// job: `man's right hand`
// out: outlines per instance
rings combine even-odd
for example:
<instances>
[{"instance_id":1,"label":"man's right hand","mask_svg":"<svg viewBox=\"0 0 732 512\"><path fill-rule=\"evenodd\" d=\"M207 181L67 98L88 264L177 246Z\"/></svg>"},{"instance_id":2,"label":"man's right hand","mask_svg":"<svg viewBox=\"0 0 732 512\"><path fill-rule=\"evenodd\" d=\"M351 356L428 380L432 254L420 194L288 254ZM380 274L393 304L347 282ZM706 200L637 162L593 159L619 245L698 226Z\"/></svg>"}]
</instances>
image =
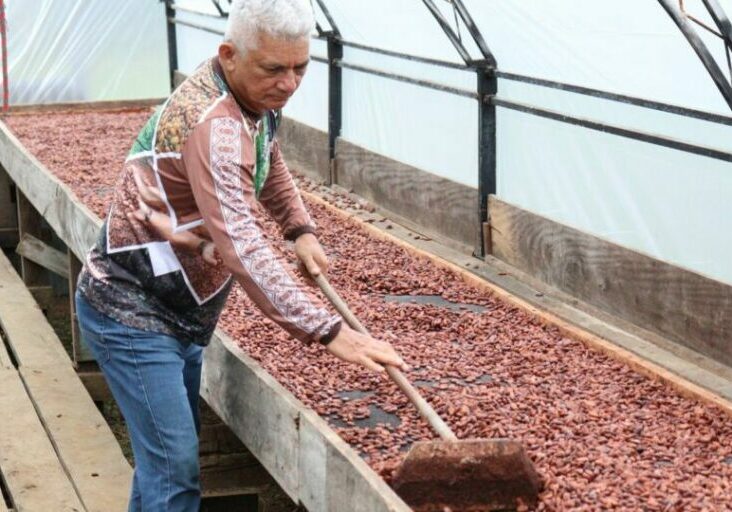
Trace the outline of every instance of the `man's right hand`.
<instances>
[{"instance_id":1,"label":"man's right hand","mask_svg":"<svg viewBox=\"0 0 732 512\"><path fill-rule=\"evenodd\" d=\"M339 333L326 347L329 352L342 360L352 363L360 364L371 370L378 372L385 371L384 365L394 366L404 371L409 370L407 365L388 342L377 340L352 329L344 323Z\"/></svg>"}]
</instances>

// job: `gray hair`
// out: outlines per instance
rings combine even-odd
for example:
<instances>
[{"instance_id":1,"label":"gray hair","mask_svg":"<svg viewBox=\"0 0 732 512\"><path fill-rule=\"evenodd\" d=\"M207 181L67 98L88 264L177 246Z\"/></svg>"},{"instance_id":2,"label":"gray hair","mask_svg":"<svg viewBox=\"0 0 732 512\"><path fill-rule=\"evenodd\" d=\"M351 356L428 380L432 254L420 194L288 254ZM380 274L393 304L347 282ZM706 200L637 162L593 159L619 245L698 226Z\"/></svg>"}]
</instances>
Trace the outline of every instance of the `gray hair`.
<instances>
[{"instance_id":1,"label":"gray hair","mask_svg":"<svg viewBox=\"0 0 732 512\"><path fill-rule=\"evenodd\" d=\"M241 53L256 48L258 34L264 32L271 36L279 39L294 40L309 37L315 26L313 10L308 0L234 0L230 9L224 40L233 43Z\"/></svg>"}]
</instances>

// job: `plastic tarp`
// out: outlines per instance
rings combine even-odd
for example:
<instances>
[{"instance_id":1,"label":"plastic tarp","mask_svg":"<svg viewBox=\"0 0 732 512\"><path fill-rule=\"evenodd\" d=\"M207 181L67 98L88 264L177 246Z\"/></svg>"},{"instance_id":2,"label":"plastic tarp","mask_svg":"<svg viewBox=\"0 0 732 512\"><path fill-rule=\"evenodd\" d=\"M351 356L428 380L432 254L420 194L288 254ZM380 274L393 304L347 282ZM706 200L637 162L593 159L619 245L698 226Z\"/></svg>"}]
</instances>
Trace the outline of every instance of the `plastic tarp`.
<instances>
[{"instance_id":1,"label":"plastic tarp","mask_svg":"<svg viewBox=\"0 0 732 512\"><path fill-rule=\"evenodd\" d=\"M726 236L732 225L732 164L498 107L497 116L498 195L506 201L622 245L732 284L732 237ZM464 0L497 60L500 70L569 83L727 115L731 111L681 32L657 1L617 0ZM360 146L471 187L477 187L478 105L474 100L344 68L343 75L343 138ZM500 78L497 97L583 118L651 133L732 152L732 127ZM420 0L324 0L346 40L458 63L461 59ZM477 83L474 72L440 68L346 47L343 55L346 63L376 68L474 91ZM325 131L327 127L327 65L313 61L300 89L284 112L295 120ZM179 69L187 73L215 52L221 36L177 25ZM160 29L159 52L165 53L164 24L159 9L144 3L158 18L160 26L140 31L141 20L153 15L135 11L134 33L147 38ZM721 41L701 29L697 30L722 68L727 70ZM225 21L178 10L178 18L222 30ZM686 10L712 25L700 0L685 0ZM209 0L179 0L179 5L216 13ZM464 26L460 34L473 57L481 57ZM434 0L447 20L454 20L449 1ZM312 41L312 54L325 57L324 42ZM48 10L66 2L34 0ZM732 0L718 0L727 13L732 15ZM327 29L328 23L316 7L319 22ZM135 60L112 53L115 61ZM117 23L106 18L99 23Z\"/></svg>"},{"instance_id":2,"label":"plastic tarp","mask_svg":"<svg viewBox=\"0 0 732 512\"><path fill-rule=\"evenodd\" d=\"M163 97L169 93L167 46L163 4L149 0L126 0L122 2L110 2L106 0L5 0L7 24L10 104L23 104L134 99Z\"/></svg>"}]
</instances>

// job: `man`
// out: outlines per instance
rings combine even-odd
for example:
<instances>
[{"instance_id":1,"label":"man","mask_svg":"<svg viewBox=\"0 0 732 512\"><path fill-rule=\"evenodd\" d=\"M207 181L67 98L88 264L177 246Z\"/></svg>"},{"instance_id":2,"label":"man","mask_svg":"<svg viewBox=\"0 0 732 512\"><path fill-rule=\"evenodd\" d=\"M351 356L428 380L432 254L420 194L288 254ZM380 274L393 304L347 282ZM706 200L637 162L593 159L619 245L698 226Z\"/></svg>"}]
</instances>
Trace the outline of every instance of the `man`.
<instances>
[{"instance_id":1,"label":"man","mask_svg":"<svg viewBox=\"0 0 732 512\"><path fill-rule=\"evenodd\" d=\"M198 460L197 415L202 346L208 343L234 278L259 308L293 336L307 343L321 343L335 356L380 372L386 363L404 368L404 363L389 344L355 332L333 315L310 289L300 287L277 258L260 231L255 204L258 200L279 224L286 238L295 241L296 254L312 275L327 271L327 260L281 154L275 135L281 109L298 87L308 65L313 15L307 0L237 0L232 6L225 37L216 57L203 64L170 97L142 129L124 165L106 221L80 275L77 308L83 337L94 353L127 422L135 458L135 468L129 511L197 511L200 500Z\"/></svg>"}]
</instances>

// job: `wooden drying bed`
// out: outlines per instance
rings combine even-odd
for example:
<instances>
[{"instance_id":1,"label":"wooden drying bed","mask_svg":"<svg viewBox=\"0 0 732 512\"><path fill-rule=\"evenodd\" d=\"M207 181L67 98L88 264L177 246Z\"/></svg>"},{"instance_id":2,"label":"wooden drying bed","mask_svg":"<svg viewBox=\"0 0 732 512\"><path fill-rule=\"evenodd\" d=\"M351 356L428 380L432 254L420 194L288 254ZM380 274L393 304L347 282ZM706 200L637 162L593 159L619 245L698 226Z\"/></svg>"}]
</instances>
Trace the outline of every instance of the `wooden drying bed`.
<instances>
[{"instance_id":1,"label":"wooden drying bed","mask_svg":"<svg viewBox=\"0 0 732 512\"><path fill-rule=\"evenodd\" d=\"M217 330L205 352L201 396L252 452L294 502L303 504L311 512L326 510L348 510L356 512L405 511L411 510L352 448L335 433L322 418L299 401L256 362L241 351L225 333ZM17 188L18 196L38 212L67 247L74 263L68 275L73 280L88 250L95 241L102 221L77 199L73 192L26 150L4 123L0 123L0 163L8 178ZM81 353L83 349L76 339L74 346ZM129 485L122 485L126 498Z\"/></svg>"},{"instance_id":2,"label":"wooden drying bed","mask_svg":"<svg viewBox=\"0 0 732 512\"><path fill-rule=\"evenodd\" d=\"M110 512L125 511L132 477L132 469L124 457L115 437L74 370L71 360L41 310L7 258L0 251L0 324L4 332L5 345L0 346L0 411L4 412L0 425L0 471L13 507L18 510L48 510ZM0 511L5 503L0 499Z\"/></svg>"}]
</instances>

